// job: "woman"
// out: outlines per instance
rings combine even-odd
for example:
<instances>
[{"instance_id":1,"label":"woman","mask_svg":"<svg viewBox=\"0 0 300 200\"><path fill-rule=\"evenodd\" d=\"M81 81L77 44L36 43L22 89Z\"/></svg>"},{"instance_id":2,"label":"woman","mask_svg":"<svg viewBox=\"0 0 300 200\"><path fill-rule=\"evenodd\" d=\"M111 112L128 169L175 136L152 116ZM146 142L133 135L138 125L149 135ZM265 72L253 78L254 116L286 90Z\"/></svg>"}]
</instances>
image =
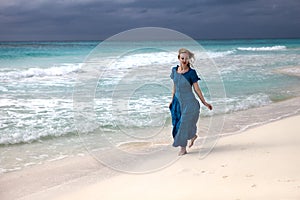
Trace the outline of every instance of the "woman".
<instances>
[{"instance_id":1,"label":"woman","mask_svg":"<svg viewBox=\"0 0 300 200\"><path fill-rule=\"evenodd\" d=\"M191 140L189 147L193 147L192 146L197 138L196 134L197 130L196 125L199 117L200 105L193 92L192 87L201 101L208 109L212 110L212 106L206 102L199 87L198 82L199 78L195 70L191 68L191 63L194 59L194 54L187 49L181 48L183 49L179 49L178 58L180 65L172 68L172 71L170 76L173 81L172 101L169 106L171 112L173 129L172 133L174 140L173 146L176 147L180 146L181 148L178 155L180 156L186 154L187 152L186 148L188 140Z\"/></svg>"}]
</instances>

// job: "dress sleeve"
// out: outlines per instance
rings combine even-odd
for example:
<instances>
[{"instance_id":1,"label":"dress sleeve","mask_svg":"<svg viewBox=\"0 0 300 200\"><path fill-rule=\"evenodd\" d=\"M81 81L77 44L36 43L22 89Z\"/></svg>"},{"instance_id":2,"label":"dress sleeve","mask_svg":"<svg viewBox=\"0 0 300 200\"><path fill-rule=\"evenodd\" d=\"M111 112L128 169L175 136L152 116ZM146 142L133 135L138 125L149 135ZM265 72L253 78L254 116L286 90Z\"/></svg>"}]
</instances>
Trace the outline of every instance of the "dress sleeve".
<instances>
[{"instance_id":1,"label":"dress sleeve","mask_svg":"<svg viewBox=\"0 0 300 200\"><path fill-rule=\"evenodd\" d=\"M174 79L174 68L172 68L172 70L170 76L171 79ZM176 69L175 68L175 70L176 70Z\"/></svg>"},{"instance_id":2,"label":"dress sleeve","mask_svg":"<svg viewBox=\"0 0 300 200\"><path fill-rule=\"evenodd\" d=\"M201 80L198 76L196 72L196 70L192 70L191 75L191 82L194 83L198 81L199 80Z\"/></svg>"}]
</instances>

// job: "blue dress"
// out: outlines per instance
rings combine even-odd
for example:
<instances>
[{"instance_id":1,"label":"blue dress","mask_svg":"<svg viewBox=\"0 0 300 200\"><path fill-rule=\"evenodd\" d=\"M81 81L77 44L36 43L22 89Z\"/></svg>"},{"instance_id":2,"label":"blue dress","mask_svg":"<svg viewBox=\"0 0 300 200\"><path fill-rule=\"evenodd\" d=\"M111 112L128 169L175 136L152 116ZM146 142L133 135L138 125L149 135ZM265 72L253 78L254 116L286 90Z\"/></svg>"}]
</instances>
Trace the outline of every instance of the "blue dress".
<instances>
[{"instance_id":1,"label":"blue dress","mask_svg":"<svg viewBox=\"0 0 300 200\"><path fill-rule=\"evenodd\" d=\"M175 94L169 108L171 113L172 118L172 122L173 128L172 133L174 140L173 146L176 147L180 146L185 148L187 145L187 141L191 139L196 135L197 129L196 125L199 117L200 109L200 105L194 94L192 90L192 84L201 79L197 75L195 70L190 68L189 70L183 74L177 73L178 66L172 68L172 71L170 76L174 83L175 90Z\"/></svg>"}]
</instances>

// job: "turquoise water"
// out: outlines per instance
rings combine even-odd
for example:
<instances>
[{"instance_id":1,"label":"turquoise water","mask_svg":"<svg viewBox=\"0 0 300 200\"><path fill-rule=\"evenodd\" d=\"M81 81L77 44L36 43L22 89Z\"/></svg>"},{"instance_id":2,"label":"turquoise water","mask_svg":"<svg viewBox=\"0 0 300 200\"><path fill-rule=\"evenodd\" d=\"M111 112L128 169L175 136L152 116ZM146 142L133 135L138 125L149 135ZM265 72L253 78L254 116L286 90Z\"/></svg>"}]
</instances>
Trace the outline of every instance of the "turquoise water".
<instances>
[{"instance_id":1,"label":"turquoise water","mask_svg":"<svg viewBox=\"0 0 300 200\"><path fill-rule=\"evenodd\" d=\"M73 108L74 88L80 90L80 77L86 77L85 64L91 52L99 43L99 41L77 41L75 42L0 42L0 148L1 154L0 167L2 172L19 169L25 166L39 163L43 161L62 158L82 153L81 145L78 138L75 115L77 110ZM97 78L97 83L93 91L82 86L82 98L86 95L93 95L92 107L92 125L79 130L87 144L97 148L101 148L101 141L95 142L93 135L97 135L98 129L114 132L108 136L119 143L124 142L124 137L119 136L127 131L130 137L136 139L146 137L150 132L144 131L149 127L159 127L170 124L170 118L167 106L170 100L171 94L170 90L171 84L169 76L171 68L177 64L176 52L171 52L148 48L136 49L136 44L125 44L134 46L135 50L116 58L117 53L122 51L125 43L116 43L102 51L98 58L104 64L106 68L104 73L89 80L92 85ZM205 120L210 116L229 115L233 120L235 112L240 118L240 113L263 107L268 107L272 110L277 103L291 98L298 97L300 93L299 88L300 81L299 76L292 76L277 72L279 69L300 68L300 39L263 39L258 40L203 40L196 41L202 45L209 58L214 62L225 89L226 97L216 100L211 98L211 103L216 107L226 102L226 108L210 112L205 109L201 110L201 118ZM231 120L224 128L224 133L242 130L259 122L250 115L246 121ZM207 73L202 73L202 67L195 68L203 80L199 82L205 96L210 100L210 92L207 86ZM284 117L293 112L287 110L276 114L276 118ZM24 149L24 155L14 158L16 149ZM171 41L163 41L159 43L162 47L175 44ZM72 146L81 150L60 149L64 146L68 147ZM260 122L268 121L271 115L265 115ZM197 57L198 52L192 45L187 47L195 51ZM96 65L96 71L101 71L101 65ZM137 130L143 130L143 134L137 135ZM44 146L44 154L38 151ZM204 69L209 72L209 68ZM159 68L159 72L154 71ZM132 78L136 79L130 82ZM156 84L147 84L152 82Z\"/></svg>"}]
</instances>

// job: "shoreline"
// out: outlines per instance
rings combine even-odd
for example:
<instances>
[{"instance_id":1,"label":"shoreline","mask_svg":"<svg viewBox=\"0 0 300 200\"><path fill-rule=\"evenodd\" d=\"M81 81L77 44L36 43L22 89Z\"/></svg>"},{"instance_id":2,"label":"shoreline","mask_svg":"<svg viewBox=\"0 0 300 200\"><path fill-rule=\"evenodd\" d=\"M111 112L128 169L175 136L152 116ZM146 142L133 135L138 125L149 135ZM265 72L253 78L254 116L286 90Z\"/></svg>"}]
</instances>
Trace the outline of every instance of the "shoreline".
<instances>
[{"instance_id":1,"label":"shoreline","mask_svg":"<svg viewBox=\"0 0 300 200\"><path fill-rule=\"evenodd\" d=\"M291 76L300 77L300 66L285 66L287 67L283 67L273 70L277 73L285 74L286 75Z\"/></svg>"},{"instance_id":2,"label":"shoreline","mask_svg":"<svg viewBox=\"0 0 300 200\"><path fill-rule=\"evenodd\" d=\"M0 197L5 200L14 199L82 199L86 196L95 199L105 197L109 199L122 198L121 194L133 198L141 195L146 198L159 198L161 196L155 196L159 191L165 199L176 199L170 187L178 187L177 179L186 181L183 192L178 195L183 198L203 197L212 195L214 186L221 190L221 186L227 188L238 188L242 185L240 189L223 194L225 199L233 197L245 199L250 199L256 197L269 197L280 198L270 192L276 193L280 191L281 198L295 199L300 197L300 174L296 168L300 165L300 160L297 156L300 150L300 137L297 133L300 128L300 114L250 128L240 134L229 135L220 138L215 147L205 159L199 159L198 151L200 147L195 144L188 154L166 167L154 172L138 175L118 172L104 166L89 155L81 157L68 158L26 168L18 171L1 174L0 179ZM166 191L170 190L168 194L156 188L154 193L144 196L145 188L140 183L144 183L154 187L158 180L165 184L161 185ZM196 189L211 186L210 192L206 191L191 193L189 187ZM111 190L116 186L120 186L121 183L125 184L118 195ZM177 154L177 148L174 152L165 152L163 156L170 154ZM108 188L97 192L96 188ZM152 163L149 158L144 164ZM284 187L288 185L292 185L288 190ZM243 196L244 191L251 196ZM159 161L160 157L151 158ZM274 186L267 188L271 182ZM280 161L290 162L284 164ZM271 174L268 170L275 171ZM134 186L130 189L130 183ZM205 185L206 180L210 183Z\"/></svg>"},{"instance_id":3,"label":"shoreline","mask_svg":"<svg viewBox=\"0 0 300 200\"><path fill-rule=\"evenodd\" d=\"M250 114L253 118L257 118L257 119L262 115L269 114L269 115L266 119L268 120L257 121L253 123L247 125L241 129L236 131L232 131L226 132L221 134L221 137L226 136L234 135L236 134L240 134L251 129L261 126L287 118L295 116L300 115L300 97L296 95L296 97L289 98L285 100L276 102L273 103L265 106L253 108L248 110L241 111L234 113L232 113L233 116L245 121L248 119L242 116L248 115ZM278 112L278 113L269 112L274 110L279 107L281 111L282 110L292 109L292 112L282 113ZM227 120L231 120L231 118L230 114L226 116ZM226 126L226 121L225 122L225 126ZM227 124L231 124L229 121L229 123Z\"/></svg>"},{"instance_id":4,"label":"shoreline","mask_svg":"<svg viewBox=\"0 0 300 200\"><path fill-rule=\"evenodd\" d=\"M54 199L83 199L88 197L90 199L135 199L138 197L145 199L197 199L201 198L210 199L251 199L255 198L278 199L298 199L300 196L300 174L297 167L300 163L300 159L297 155L300 149L300 138L298 132L300 125L295 124L300 121L300 116L298 115L251 129L241 134L230 137L223 138L207 158L200 160L197 151L192 150L187 155L182 157L175 163L169 167L154 173L139 175L125 174L91 185L89 185L77 192L62 195ZM285 128L288 125L294 125L294 127ZM282 135L282 131L288 132ZM117 189L118 192L113 192Z\"/></svg>"}]
</instances>

